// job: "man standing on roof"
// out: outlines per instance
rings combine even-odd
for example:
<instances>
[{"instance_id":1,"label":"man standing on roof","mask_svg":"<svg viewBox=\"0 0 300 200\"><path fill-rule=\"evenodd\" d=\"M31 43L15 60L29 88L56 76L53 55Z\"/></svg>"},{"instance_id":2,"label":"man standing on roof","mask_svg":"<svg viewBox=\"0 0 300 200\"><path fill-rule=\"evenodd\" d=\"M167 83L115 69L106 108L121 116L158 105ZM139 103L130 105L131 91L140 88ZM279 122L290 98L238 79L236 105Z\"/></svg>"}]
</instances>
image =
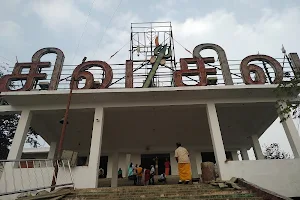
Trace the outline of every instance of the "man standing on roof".
<instances>
[{"instance_id":1,"label":"man standing on roof","mask_svg":"<svg viewBox=\"0 0 300 200\"><path fill-rule=\"evenodd\" d=\"M175 151L175 157L178 164L179 179L179 183L180 185L183 181L186 184L188 184L191 179L191 168L189 156L189 153L186 148L182 147L181 144L182 143L176 143L177 148Z\"/></svg>"}]
</instances>

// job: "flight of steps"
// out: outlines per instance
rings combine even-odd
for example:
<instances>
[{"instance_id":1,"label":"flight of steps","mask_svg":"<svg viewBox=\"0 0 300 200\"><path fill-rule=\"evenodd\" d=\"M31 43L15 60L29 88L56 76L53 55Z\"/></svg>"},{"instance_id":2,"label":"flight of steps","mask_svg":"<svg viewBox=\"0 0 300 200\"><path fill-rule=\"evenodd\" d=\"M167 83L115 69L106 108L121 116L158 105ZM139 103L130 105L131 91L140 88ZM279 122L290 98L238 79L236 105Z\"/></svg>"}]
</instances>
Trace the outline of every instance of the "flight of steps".
<instances>
[{"instance_id":1,"label":"flight of steps","mask_svg":"<svg viewBox=\"0 0 300 200\"><path fill-rule=\"evenodd\" d=\"M73 199L80 200L91 200L95 199L116 200L136 200L141 199L148 200L171 199L193 199L226 200L262 200L264 199L255 195L255 194L244 188L241 190L236 190L232 188L221 189L217 187L207 184L202 183L194 185L193 184L185 185L162 185L140 186L126 186L115 188L111 188L83 189L78 189L64 197L64 200L69 200Z\"/></svg>"},{"instance_id":2,"label":"flight of steps","mask_svg":"<svg viewBox=\"0 0 300 200\"><path fill-rule=\"evenodd\" d=\"M111 185L111 179L109 178L105 178L103 179L99 179L98 182L98 187L110 187ZM122 178L124 179L118 179L118 186L133 186L134 184L133 180L129 180L126 178ZM170 184L177 184L179 179L179 176L177 175L171 175L167 176L167 183ZM159 177L159 176L154 176L155 184L159 185L163 184L157 181Z\"/></svg>"}]
</instances>

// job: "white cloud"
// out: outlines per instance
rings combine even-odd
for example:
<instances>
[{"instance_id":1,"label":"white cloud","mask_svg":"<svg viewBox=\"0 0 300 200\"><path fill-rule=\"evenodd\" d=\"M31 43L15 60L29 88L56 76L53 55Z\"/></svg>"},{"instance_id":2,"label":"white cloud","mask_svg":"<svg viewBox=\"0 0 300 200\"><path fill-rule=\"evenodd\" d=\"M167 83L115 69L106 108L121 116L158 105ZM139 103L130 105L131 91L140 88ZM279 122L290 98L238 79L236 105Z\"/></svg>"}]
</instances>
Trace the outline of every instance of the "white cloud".
<instances>
[{"instance_id":1,"label":"white cloud","mask_svg":"<svg viewBox=\"0 0 300 200\"><path fill-rule=\"evenodd\" d=\"M150 4L150 10L151 12L156 13L161 16L163 16L168 19L162 21L170 21L171 18L173 18L173 16L179 15L183 12L182 11L181 9L178 9L178 5L180 5L188 3L188 0L175 0L177 1L171 0L165 0L162 5L161 3Z\"/></svg>"},{"instance_id":2,"label":"white cloud","mask_svg":"<svg viewBox=\"0 0 300 200\"><path fill-rule=\"evenodd\" d=\"M51 1L32 1L32 7L33 11L40 17L44 25L54 31L59 32L66 29L71 29L78 32L81 32L85 24L87 19L87 15L80 10L75 4L73 0L63 0L65 1L57 0L53 0ZM93 29L99 30L99 24L95 21L93 19L89 19L89 24Z\"/></svg>"},{"instance_id":3,"label":"white cloud","mask_svg":"<svg viewBox=\"0 0 300 200\"><path fill-rule=\"evenodd\" d=\"M0 35L0 54L10 60L15 60L13 59L17 54L16 52L20 46L22 47L26 45L26 41L24 39L24 32L22 27L17 23L13 21L0 21L0 28L1 26Z\"/></svg>"},{"instance_id":4,"label":"white cloud","mask_svg":"<svg viewBox=\"0 0 300 200\"><path fill-rule=\"evenodd\" d=\"M17 5L21 3L22 0L10 0L8 1L7 1L3 4L1 4L1 8L2 7L6 9L2 11L8 11L6 10L13 11L17 10L16 7Z\"/></svg>"},{"instance_id":5,"label":"white cloud","mask_svg":"<svg viewBox=\"0 0 300 200\"><path fill-rule=\"evenodd\" d=\"M84 44L82 44L80 51L82 52L76 55L83 55L88 57L88 60L95 60L95 59L107 61L111 55L117 51L123 46L127 43L127 45L117 54L109 61L116 63L125 62L126 59L128 59L128 53L130 37L130 23L138 21L138 17L134 14L130 12L121 13L123 12L117 14L107 28L105 34L103 30L103 32L99 33L97 38L87 38ZM82 56L76 58L74 63L80 62ZM89 48L84 48L84 45L87 47ZM104 25L107 26L107 24Z\"/></svg>"},{"instance_id":6,"label":"white cloud","mask_svg":"<svg viewBox=\"0 0 300 200\"><path fill-rule=\"evenodd\" d=\"M300 33L300 8L285 9L281 13L275 12L267 12L258 22L253 24L243 23L239 23L235 15L232 13L222 10L214 12L202 17L196 18L190 18L181 23L174 21L172 22L175 39L179 41L191 51L192 51L195 46L201 43L214 43L218 44L224 48L227 54L227 56L233 59L237 58L241 59L248 55L257 53L258 52L268 54L271 56L277 56L281 54L280 50L281 44L285 45L287 50L293 51L297 51L299 48L296 42ZM183 49L176 45L177 55L188 55Z\"/></svg>"},{"instance_id":7,"label":"white cloud","mask_svg":"<svg viewBox=\"0 0 300 200\"><path fill-rule=\"evenodd\" d=\"M94 3L94 5L93 5L96 10L98 10L103 11L107 13L112 11L112 9L116 9L115 8L119 3L118 1L114 1L110 0L111 1L105 0L95 0Z\"/></svg>"},{"instance_id":8,"label":"white cloud","mask_svg":"<svg viewBox=\"0 0 300 200\"><path fill-rule=\"evenodd\" d=\"M1 23L0 21L0 26L1 28L0 33L0 37L13 38L14 38L21 34L22 30L22 28L16 23L12 21L2 21Z\"/></svg>"}]
</instances>

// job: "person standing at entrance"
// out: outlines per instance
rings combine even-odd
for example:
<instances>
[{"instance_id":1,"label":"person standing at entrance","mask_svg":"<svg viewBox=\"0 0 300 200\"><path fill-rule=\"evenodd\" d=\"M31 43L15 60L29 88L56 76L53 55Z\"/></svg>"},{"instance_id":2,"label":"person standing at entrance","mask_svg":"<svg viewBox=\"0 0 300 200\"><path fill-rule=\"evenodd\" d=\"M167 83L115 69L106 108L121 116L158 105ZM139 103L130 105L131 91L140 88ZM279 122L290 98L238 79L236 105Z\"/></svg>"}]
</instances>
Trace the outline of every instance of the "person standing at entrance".
<instances>
[{"instance_id":1,"label":"person standing at entrance","mask_svg":"<svg viewBox=\"0 0 300 200\"><path fill-rule=\"evenodd\" d=\"M137 185L141 185L142 183L143 169L141 165L138 165L140 166L136 169L137 175Z\"/></svg>"},{"instance_id":2,"label":"person standing at entrance","mask_svg":"<svg viewBox=\"0 0 300 200\"><path fill-rule=\"evenodd\" d=\"M99 170L99 178L105 178L104 170L105 169L101 168Z\"/></svg>"},{"instance_id":3,"label":"person standing at entrance","mask_svg":"<svg viewBox=\"0 0 300 200\"><path fill-rule=\"evenodd\" d=\"M133 180L134 181L134 185L136 185L136 179L137 181L135 170L133 164L131 163L128 168L128 178L129 180Z\"/></svg>"},{"instance_id":4,"label":"person standing at entrance","mask_svg":"<svg viewBox=\"0 0 300 200\"><path fill-rule=\"evenodd\" d=\"M149 186L150 185L154 185L154 179L155 173L155 169L153 165L151 165L150 174Z\"/></svg>"},{"instance_id":5,"label":"person standing at entrance","mask_svg":"<svg viewBox=\"0 0 300 200\"><path fill-rule=\"evenodd\" d=\"M167 158L164 164L165 168L165 176L169 175L170 171L170 163L168 159Z\"/></svg>"},{"instance_id":6,"label":"person standing at entrance","mask_svg":"<svg viewBox=\"0 0 300 200\"><path fill-rule=\"evenodd\" d=\"M176 143L177 148L175 151L175 157L178 164L179 178L179 184L181 184L183 182L185 182L187 185L191 179L191 168L189 156L189 153L186 148L182 147L181 144L182 143Z\"/></svg>"},{"instance_id":7,"label":"person standing at entrance","mask_svg":"<svg viewBox=\"0 0 300 200\"><path fill-rule=\"evenodd\" d=\"M144 185L148 185L151 175L150 174L150 170L146 168L144 170Z\"/></svg>"},{"instance_id":8,"label":"person standing at entrance","mask_svg":"<svg viewBox=\"0 0 300 200\"><path fill-rule=\"evenodd\" d=\"M118 174L118 178L123 178L122 171L121 167L120 169L119 167Z\"/></svg>"}]
</instances>

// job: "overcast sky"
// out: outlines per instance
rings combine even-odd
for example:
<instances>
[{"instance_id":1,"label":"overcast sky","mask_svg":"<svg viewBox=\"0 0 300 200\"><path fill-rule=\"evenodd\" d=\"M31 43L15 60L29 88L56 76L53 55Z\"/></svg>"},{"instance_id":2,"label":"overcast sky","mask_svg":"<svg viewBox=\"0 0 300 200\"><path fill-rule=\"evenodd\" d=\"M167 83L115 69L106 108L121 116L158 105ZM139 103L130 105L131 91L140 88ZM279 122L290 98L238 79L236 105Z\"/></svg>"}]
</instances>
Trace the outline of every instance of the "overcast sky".
<instances>
[{"instance_id":1,"label":"overcast sky","mask_svg":"<svg viewBox=\"0 0 300 200\"><path fill-rule=\"evenodd\" d=\"M281 48L282 43L288 52L300 52L300 44L299 40L300 30L300 2L293 0L212 0L208 1L190 0L163 1L153 0L149 1L139 0L123 0L114 17L109 23L121 0L6 0L2 0L0 10L0 63L13 66L17 55L19 62L29 62L34 52L41 48L52 46L62 49L66 56L65 64L79 64L83 57L87 56L89 60L106 60L121 47L130 40L130 22L157 21L172 21L174 38L191 51L196 45L209 42L218 44L225 49L228 59L242 59L247 56L258 52L275 57L282 57ZM281 127L277 121L260 140L262 145L279 141L285 150L290 151L286 138ZM116 55L110 62L124 62L128 57L128 45L125 50ZM189 53L175 43L176 57L190 57Z\"/></svg>"}]
</instances>

